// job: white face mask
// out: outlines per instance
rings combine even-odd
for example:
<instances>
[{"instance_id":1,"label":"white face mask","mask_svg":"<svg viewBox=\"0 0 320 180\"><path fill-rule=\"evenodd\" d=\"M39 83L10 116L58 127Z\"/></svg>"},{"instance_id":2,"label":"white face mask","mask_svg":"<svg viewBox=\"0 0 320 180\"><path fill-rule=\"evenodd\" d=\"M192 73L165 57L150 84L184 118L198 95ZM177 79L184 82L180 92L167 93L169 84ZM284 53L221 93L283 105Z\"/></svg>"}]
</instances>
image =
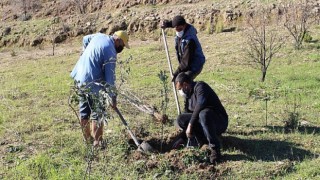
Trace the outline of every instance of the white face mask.
<instances>
[{"instance_id":1,"label":"white face mask","mask_svg":"<svg viewBox=\"0 0 320 180\"><path fill-rule=\"evenodd\" d=\"M178 90L179 95L185 98L187 98L187 94L184 93L182 89Z\"/></svg>"},{"instance_id":2,"label":"white face mask","mask_svg":"<svg viewBox=\"0 0 320 180\"><path fill-rule=\"evenodd\" d=\"M183 36L184 32L185 31L179 31L181 32L176 32L176 36L178 36L180 38Z\"/></svg>"}]
</instances>

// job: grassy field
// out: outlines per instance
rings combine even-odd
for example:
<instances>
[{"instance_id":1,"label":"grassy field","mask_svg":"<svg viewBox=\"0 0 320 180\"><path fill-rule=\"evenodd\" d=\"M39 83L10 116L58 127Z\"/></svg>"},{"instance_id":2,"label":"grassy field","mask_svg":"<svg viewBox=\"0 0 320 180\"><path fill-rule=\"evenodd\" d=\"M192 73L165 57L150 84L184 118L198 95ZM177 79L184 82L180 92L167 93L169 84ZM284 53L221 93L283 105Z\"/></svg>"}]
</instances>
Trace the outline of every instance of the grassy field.
<instances>
[{"instance_id":1,"label":"grassy field","mask_svg":"<svg viewBox=\"0 0 320 180\"><path fill-rule=\"evenodd\" d=\"M107 150L93 152L83 142L80 128L77 118L67 104L72 84L69 74L78 59L81 46L80 41L57 46L55 56L51 56L50 47L19 49L2 49L0 64L0 136L0 179L146 179L208 179L212 178L225 179L320 179L319 163L320 143L320 92L319 88L320 84L320 46L319 42L304 44L303 50L295 51L289 41L276 57L269 68L265 83L260 82L260 70L249 67L243 52L245 45L243 32L208 34L203 33L199 35L207 60L203 72L196 78L210 84L220 97L229 115L230 122L227 133L223 134L222 145L223 161L215 166L205 164L203 152L197 149L183 150L152 154L142 154L136 151L129 138L125 129L115 114L110 110L113 117L105 128L105 138L109 140ZM159 70L166 70L168 75L168 67L162 42L149 39L142 41L138 38L131 41L131 50L126 50L119 57L119 61L123 61L131 55L132 59L129 63L130 71L123 88L137 94L147 103L159 108L162 100L161 94L162 86L158 76ZM172 134L177 133L172 123L177 116L171 86L169 84L170 99L167 111L170 122L164 125L164 133L162 138L161 125L155 122L151 117L124 103L119 103L119 108L137 136L141 139L157 142L169 139ZM284 127L284 122L294 112L300 124L299 128L291 131ZM168 40L173 67L177 66L173 46L173 37L169 36ZM312 28L314 39L320 40L320 26ZM262 99L267 95L270 99L267 103Z\"/></svg>"}]
</instances>

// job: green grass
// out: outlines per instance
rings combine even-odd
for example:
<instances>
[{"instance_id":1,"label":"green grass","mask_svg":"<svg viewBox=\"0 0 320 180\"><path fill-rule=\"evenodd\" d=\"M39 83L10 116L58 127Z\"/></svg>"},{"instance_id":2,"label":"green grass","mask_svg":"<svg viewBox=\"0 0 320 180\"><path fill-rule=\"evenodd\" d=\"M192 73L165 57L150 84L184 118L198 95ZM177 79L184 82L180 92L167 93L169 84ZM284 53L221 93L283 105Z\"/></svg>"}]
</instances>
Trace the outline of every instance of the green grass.
<instances>
[{"instance_id":1,"label":"green grass","mask_svg":"<svg viewBox=\"0 0 320 180\"><path fill-rule=\"evenodd\" d=\"M224 157L223 162L214 167L201 169L197 158L202 157L201 151L179 151L150 155L141 155L133 150L137 149L129 142L127 132L115 114L111 111L113 117L105 128L105 138L108 138L108 146L106 151L98 151L92 163L90 179L150 179L154 178L165 179L202 179L215 177L221 179L316 179L320 177L319 165L320 141L319 110L320 106L319 91L319 61L316 47L307 47L300 51L295 51L289 44L276 56L267 73L266 82L261 84L259 70L246 66L242 45L244 41L241 31L233 33L222 33L211 35L199 34L207 61L202 73L196 79L208 82L218 94L227 110L230 121L228 130L222 139ZM0 142L0 179L82 179L90 176L86 171L90 149L82 142L82 137L78 120L68 106L68 97L72 82L69 75L78 58L78 51L73 47L81 47L80 43L65 45L57 48L57 56L49 56L50 46L43 50L33 49L16 49L17 56L11 57L10 50L2 50L0 76L0 134L2 138ZM162 86L157 74L162 70L169 70L163 46L161 42L150 39L146 41L132 40L132 48L119 56L119 60L124 60L131 55L133 59L130 63L130 73L123 87L142 97L146 103L160 107L161 100L160 93ZM161 139L161 125L154 123L150 117L127 104L119 103L119 107L130 126L140 139ZM299 106L297 110L301 115L300 121L306 121L308 125L288 134L283 126L287 111L293 111L295 96ZM165 138L175 131L172 121L176 118L175 104L170 83L169 87L170 97L168 113L171 122L164 126ZM178 67L173 47L173 37L168 36L168 43L173 67ZM265 119L265 102L260 97L269 94L267 127Z\"/></svg>"},{"instance_id":2,"label":"green grass","mask_svg":"<svg viewBox=\"0 0 320 180\"><path fill-rule=\"evenodd\" d=\"M35 19L37 20L21 21L17 21L7 22L6 27L11 27L11 33L3 37L1 41L11 41L13 45L11 46L18 46L22 45L21 43L31 42L35 37L42 36L46 36L50 31L51 19ZM28 46L31 44L26 44L24 45Z\"/></svg>"}]
</instances>

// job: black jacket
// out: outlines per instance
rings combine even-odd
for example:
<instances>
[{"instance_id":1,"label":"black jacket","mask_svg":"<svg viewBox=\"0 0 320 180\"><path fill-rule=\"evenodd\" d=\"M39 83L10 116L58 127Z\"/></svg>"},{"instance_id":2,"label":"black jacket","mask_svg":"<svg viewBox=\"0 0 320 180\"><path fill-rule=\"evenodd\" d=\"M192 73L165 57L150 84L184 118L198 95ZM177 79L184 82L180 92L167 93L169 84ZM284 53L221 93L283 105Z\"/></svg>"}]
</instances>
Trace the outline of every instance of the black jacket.
<instances>
[{"instance_id":1,"label":"black jacket","mask_svg":"<svg viewBox=\"0 0 320 180\"><path fill-rule=\"evenodd\" d=\"M228 120L228 115L219 98L212 88L206 83L201 81L197 82L194 82L192 85L193 89L191 93L188 97L185 106L185 111L188 112L192 112L192 116L190 122L188 123L192 124L199 119L199 115L200 111L206 108L209 108L220 114L224 117L227 122Z\"/></svg>"}]
</instances>

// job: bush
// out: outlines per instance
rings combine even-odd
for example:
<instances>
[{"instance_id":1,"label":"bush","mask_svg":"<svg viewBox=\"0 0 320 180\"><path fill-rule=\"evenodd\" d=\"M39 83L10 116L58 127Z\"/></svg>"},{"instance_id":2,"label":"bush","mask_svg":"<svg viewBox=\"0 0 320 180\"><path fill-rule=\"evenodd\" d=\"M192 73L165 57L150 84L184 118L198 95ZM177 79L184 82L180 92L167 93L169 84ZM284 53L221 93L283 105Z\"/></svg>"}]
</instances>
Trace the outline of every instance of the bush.
<instances>
[{"instance_id":1,"label":"bush","mask_svg":"<svg viewBox=\"0 0 320 180\"><path fill-rule=\"evenodd\" d=\"M300 124L299 120L300 118L300 114L297 112L290 112L289 111L287 120L284 121L285 125L284 126L285 130L292 130L290 131L294 130L298 129L298 128Z\"/></svg>"},{"instance_id":2,"label":"bush","mask_svg":"<svg viewBox=\"0 0 320 180\"><path fill-rule=\"evenodd\" d=\"M15 50L12 50L10 54L12 56L10 57L14 57L18 55L17 54Z\"/></svg>"},{"instance_id":3,"label":"bush","mask_svg":"<svg viewBox=\"0 0 320 180\"><path fill-rule=\"evenodd\" d=\"M21 18L22 21L27 21L31 19L33 17L29 14L25 14L27 15L22 15Z\"/></svg>"},{"instance_id":4,"label":"bush","mask_svg":"<svg viewBox=\"0 0 320 180\"><path fill-rule=\"evenodd\" d=\"M312 37L309 32L307 32L304 37L303 41L309 43L311 42L313 38Z\"/></svg>"},{"instance_id":5,"label":"bush","mask_svg":"<svg viewBox=\"0 0 320 180\"><path fill-rule=\"evenodd\" d=\"M223 18L219 16L218 18L217 16L215 27L215 33L219 33L223 32L224 26Z\"/></svg>"},{"instance_id":6,"label":"bush","mask_svg":"<svg viewBox=\"0 0 320 180\"><path fill-rule=\"evenodd\" d=\"M208 22L206 26L206 31L208 35L209 33L209 35L213 33L212 24L211 22Z\"/></svg>"}]
</instances>

